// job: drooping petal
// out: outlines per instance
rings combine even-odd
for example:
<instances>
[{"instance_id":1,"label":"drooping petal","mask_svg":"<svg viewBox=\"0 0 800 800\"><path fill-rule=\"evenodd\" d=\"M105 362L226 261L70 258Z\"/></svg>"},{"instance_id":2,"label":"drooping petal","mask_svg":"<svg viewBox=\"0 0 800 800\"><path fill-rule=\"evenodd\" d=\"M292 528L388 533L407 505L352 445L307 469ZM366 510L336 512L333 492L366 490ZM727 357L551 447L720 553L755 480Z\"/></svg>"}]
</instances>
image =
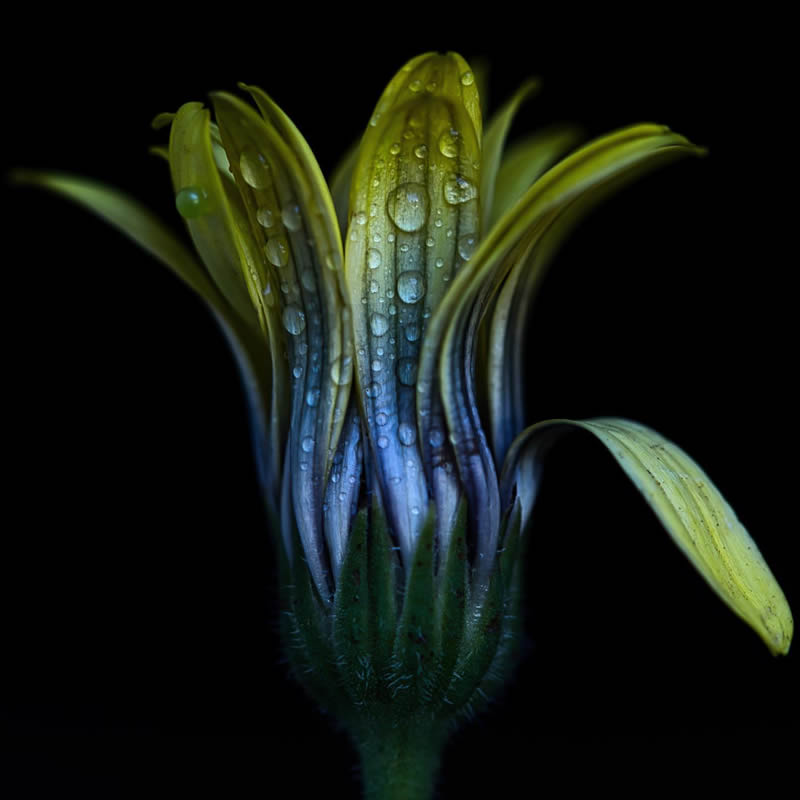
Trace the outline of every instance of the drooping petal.
<instances>
[{"instance_id":1,"label":"drooping petal","mask_svg":"<svg viewBox=\"0 0 800 800\"><path fill-rule=\"evenodd\" d=\"M497 113L493 115L488 124L482 147L481 198L481 227L484 232L489 230L494 198L495 185L503 154L506 139L513 120L522 102L538 90L540 83L535 80L529 80L522 85Z\"/></svg>"},{"instance_id":2,"label":"drooping petal","mask_svg":"<svg viewBox=\"0 0 800 800\"><path fill-rule=\"evenodd\" d=\"M549 420L529 427L513 442L503 469L503 492L509 498L515 488L521 496L528 492L527 484L520 482L519 469L528 462L540 460L542 443L549 444L554 436L575 427L591 432L603 443L642 494L674 541L706 581L730 608L756 631L774 654L788 653L793 631L791 611L783 593L752 539L731 508L703 470L679 447L643 425L618 418L598 418L585 421ZM576 483L584 479L576 474Z\"/></svg>"},{"instance_id":3,"label":"drooping petal","mask_svg":"<svg viewBox=\"0 0 800 800\"><path fill-rule=\"evenodd\" d=\"M316 162L296 129L259 89L249 88L263 115L227 92L211 95L220 131L256 255L252 263L254 284L272 287L278 301L270 308L279 310L282 340L286 343L292 377L291 416L288 433L286 481L291 482L291 501L306 560L322 597L329 599L331 590L323 522L323 504L331 461L344 419L352 373L350 341L346 333L348 319L342 292L341 243L330 197Z\"/></svg>"},{"instance_id":4,"label":"drooping petal","mask_svg":"<svg viewBox=\"0 0 800 800\"><path fill-rule=\"evenodd\" d=\"M454 521L458 502L446 441L440 442L441 458L423 458L419 447L430 447L420 440L414 390L420 349L428 319L440 302L454 274L469 255L479 236L478 186L481 121L474 78L466 62L457 55L426 54L411 61L393 79L380 99L359 149L359 156L352 187L347 241L346 276L353 310L358 388L377 477L391 526L405 557L409 559L427 512L430 493L424 468L431 467L430 482L436 507L438 536ZM438 406L432 398L424 414Z\"/></svg>"},{"instance_id":5,"label":"drooping petal","mask_svg":"<svg viewBox=\"0 0 800 800\"><path fill-rule=\"evenodd\" d=\"M421 355L418 397L430 391L438 368L446 417L462 480L466 487L471 507L477 515L478 555L489 570L493 559L501 513L493 457L480 421L474 382L477 330L493 296L510 270L516 265L524 263L541 232L573 204L606 183L619 180L662 158L697 150L684 139L662 126L639 124L602 138L579 150L545 174L499 222L482 242L432 316ZM502 384L488 387L492 394L505 391ZM478 577L485 582L488 572Z\"/></svg>"},{"instance_id":6,"label":"drooping petal","mask_svg":"<svg viewBox=\"0 0 800 800\"><path fill-rule=\"evenodd\" d=\"M78 203L107 221L168 267L206 302L220 325L237 359L246 393L250 412L255 454L261 483L265 496L274 508L277 500L277 477L274 464L269 457L271 449L269 402L271 381L269 351L254 329L237 315L211 280L203 267L173 231L139 203L118 190L93 181L68 175L21 171L12 176L17 180L47 188Z\"/></svg>"}]
</instances>

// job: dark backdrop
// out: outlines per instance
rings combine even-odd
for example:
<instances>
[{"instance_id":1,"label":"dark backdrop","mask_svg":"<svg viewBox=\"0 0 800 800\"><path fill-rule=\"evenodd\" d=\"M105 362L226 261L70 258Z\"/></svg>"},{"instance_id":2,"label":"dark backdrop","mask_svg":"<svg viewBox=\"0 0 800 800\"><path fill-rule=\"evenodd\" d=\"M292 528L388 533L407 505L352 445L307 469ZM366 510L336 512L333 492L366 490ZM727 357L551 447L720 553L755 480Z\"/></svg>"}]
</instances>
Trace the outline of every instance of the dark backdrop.
<instances>
[{"instance_id":1,"label":"dark backdrop","mask_svg":"<svg viewBox=\"0 0 800 800\"><path fill-rule=\"evenodd\" d=\"M423 10L372 7L368 14L351 7L320 23L309 7L288 21L270 11L223 9L183 26L137 9L92 20L15 12L6 31L20 46L4 58L4 165L61 169L100 178L127 190L179 225L164 165L145 151L162 138L147 127L155 114L243 80L264 86L303 130L326 172L362 129L385 83L406 59L425 49L454 49L491 60L490 104L497 106L525 76L542 75L545 89L521 114L515 133L555 121L576 121L592 136L635 121L660 121L710 149L709 158L676 163L625 190L586 220L556 260L532 319L527 351L531 419L616 414L640 420L678 442L705 467L756 539L795 608L799 604L794 481L796 336L791 278L797 258L790 235L794 196L780 198L794 168L787 160L789 97L779 22L657 19L586 21L541 19L535 10L466 19L468 33L427 24ZM277 645L273 553L258 498L241 392L233 361L206 310L171 274L103 224L54 197L5 186L4 204L6 519L2 541L3 588L0 722L9 732L0 781L14 796L142 797L164 789L174 795L263 796L290 775L299 797L318 790L355 797L358 784L350 745L286 678ZM653 781L710 785L752 772L770 786L786 763L772 750L794 733L798 718L797 657L775 659L697 578L602 448L577 434L553 452L536 512L529 551L526 658L504 700L456 738L446 753L441 796L472 796L521 784L532 793L554 780L566 791L606 787L638 797Z\"/></svg>"}]
</instances>

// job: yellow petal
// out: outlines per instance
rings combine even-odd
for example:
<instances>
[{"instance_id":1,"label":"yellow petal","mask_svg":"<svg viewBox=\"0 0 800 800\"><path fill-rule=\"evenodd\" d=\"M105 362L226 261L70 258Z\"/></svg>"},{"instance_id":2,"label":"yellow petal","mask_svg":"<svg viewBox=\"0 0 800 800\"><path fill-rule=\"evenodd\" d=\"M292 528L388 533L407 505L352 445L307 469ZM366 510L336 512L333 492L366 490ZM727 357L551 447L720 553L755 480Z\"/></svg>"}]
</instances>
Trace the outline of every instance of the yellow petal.
<instances>
[{"instance_id":1,"label":"yellow petal","mask_svg":"<svg viewBox=\"0 0 800 800\"><path fill-rule=\"evenodd\" d=\"M530 427L516 439L511 448L503 471L504 491L509 497L522 461L538 458L536 447L553 434L572 426L591 432L603 443L647 501L673 540L710 586L732 610L755 630L774 654L785 654L789 651L793 630L793 620L786 598L754 542L730 506L703 470L679 447L643 425L619 418L598 418L585 421L549 420ZM576 473L576 489L583 478ZM517 490L528 491L524 485L517 485Z\"/></svg>"},{"instance_id":2,"label":"yellow petal","mask_svg":"<svg viewBox=\"0 0 800 800\"><path fill-rule=\"evenodd\" d=\"M410 61L389 84L378 103L361 144L351 192L346 255L346 277L353 313L359 398L366 420L385 419L385 425L369 424L370 445L387 512L405 555L409 556L426 514L429 499L424 469L434 461L421 457L415 403L416 365L428 317L435 310L455 274L469 258L479 236L480 139L481 123L477 91L470 67L458 54L426 54ZM436 514L441 533L455 517L458 496L448 489L441 492Z\"/></svg>"}]
</instances>

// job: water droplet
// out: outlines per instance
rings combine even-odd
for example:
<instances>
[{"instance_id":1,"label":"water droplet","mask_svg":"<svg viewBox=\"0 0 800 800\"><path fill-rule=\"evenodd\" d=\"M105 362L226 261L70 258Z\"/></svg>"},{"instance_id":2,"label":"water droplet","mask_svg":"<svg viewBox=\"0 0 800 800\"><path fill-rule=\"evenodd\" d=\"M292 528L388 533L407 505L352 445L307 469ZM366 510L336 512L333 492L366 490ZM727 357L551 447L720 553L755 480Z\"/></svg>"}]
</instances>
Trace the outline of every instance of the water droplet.
<instances>
[{"instance_id":1,"label":"water droplet","mask_svg":"<svg viewBox=\"0 0 800 800\"><path fill-rule=\"evenodd\" d=\"M383 412L379 412L376 416L376 422L380 427L386 424L388 420L387 414Z\"/></svg>"},{"instance_id":2,"label":"water droplet","mask_svg":"<svg viewBox=\"0 0 800 800\"><path fill-rule=\"evenodd\" d=\"M387 199L387 211L394 224L401 230L411 232L418 230L425 224L428 215L429 201L427 190L422 184L410 182L399 185L389 195Z\"/></svg>"},{"instance_id":3,"label":"water droplet","mask_svg":"<svg viewBox=\"0 0 800 800\"><path fill-rule=\"evenodd\" d=\"M262 294L266 303L270 307L274 307L275 303L275 297L271 285L268 281L262 291Z\"/></svg>"},{"instance_id":4,"label":"water droplet","mask_svg":"<svg viewBox=\"0 0 800 800\"><path fill-rule=\"evenodd\" d=\"M389 321L386 316L377 312L375 312L370 315L369 321L371 330L374 336L379 336L384 335L387 331L389 327Z\"/></svg>"},{"instance_id":5,"label":"water droplet","mask_svg":"<svg viewBox=\"0 0 800 800\"><path fill-rule=\"evenodd\" d=\"M320 391L318 388L313 390L309 390L306 394L306 404L310 407L315 407L319 401Z\"/></svg>"},{"instance_id":6,"label":"water droplet","mask_svg":"<svg viewBox=\"0 0 800 800\"><path fill-rule=\"evenodd\" d=\"M367 264L370 269L376 269L381 266L382 261L382 257L381 253L376 249L372 248L367 251Z\"/></svg>"},{"instance_id":7,"label":"water droplet","mask_svg":"<svg viewBox=\"0 0 800 800\"><path fill-rule=\"evenodd\" d=\"M283 267L288 263L289 253L288 244L286 240L283 236L277 236L269 239L265 247L265 253L268 260L276 267Z\"/></svg>"},{"instance_id":8,"label":"water droplet","mask_svg":"<svg viewBox=\"0 0 800 800\"><path fill-rule=\"evenodd\" d=\"M475 79L473 74L471 71L467 71L461 75L461 81L462 85L467 86L473 85Z\"/></svg>"},{"instance_id":9,"label":"water droplet","mask_svg":"<svg viewBox=\"0 0 800 800\"><path fill-rule=\"evenodd\" d=\"M444 432L440 429L435 428L430 431L429 438L430 445L434 447L439 447L443 444L445 439Z\"/></svg>"},{"instance_id":10,"label":"water droplet","mask_svg":"<svg viewBox=\"0 0 800 800\"><path fill-rule=\"evenodd\" d=\"M441 153L448 158L455 158L458 154L458 141L459 133L453 129L443 132L439 138L438 146Z\"/></svg>"},{"instance_id":11,"label":"water droplet","mask_svg":"<svg viewBox=\"0 0 800 800\"><path fill-rule=\"evenodd\" d=\"M272 211L266 207L257 208L256 216L258 223L265 228L271 228L274 224L274 216Z\"/></svg>"},{"instance_id":12,"label":"water droplet","mask_svg":"<svg viewBox=\"0 0 800 800\"><path fill-rule=\"evenodd\" d=\"M478 240L476 234L467 234L462 236L458 240L458 251L460 256L466 261L471 257L477 245Z\"/></svg>"},{"instance_id":13,"label":"water droplet","mask_svg":"<svg viewBox=\"0 0 800 800\"><path fill-rule=\"evenodd\" d=\"M341 256L338 250L330 250L325 254L324 261L325 265L328 269L335 270L340 269L342 261Z\"/></svg>"},{"instance_id":14,"label":"water droplet","mask_svg":"<svg viewBox=\"0 0 800 800\"><path fill-rule=\"evenodd\" d=\"M379 383L375 382L370 382L365 389L365 393L367 397L372 398L378 397L381 391L381 387Z\"/></svg>"},{"instance_id":15,"label":"water droplet","mask_svg":"<svg viewBox=\"0 0 800 800\"><path fill-rule=\"evenodd\" d=\"M418 365L416 358L407 357L403 357L397 360L396 372L398 381L405 386L412 386L416 383Z\"/></svg>"},{"instance_id":16,"label":"water droplet","mask_svg":"<svg viewBox=\"0 0 800 800\"><path fill-rule=\"evenodd\" d=\"M414 323L410 325L406 326L404 332L406 340L410 342L414 342L418 340L420 336L420 327Z\"/></svg>"},{"instance_id":17,"label":"water droplet","mask_svg":"<svg viewBox=\"0 0 800 800\"><path fill-rule=\"evenodd\" d=\"M422 88L422 82L418 78L414 80L409 83L409 88L411 92L418 93Z\"/></svg>"},{"instance_id":18,"label":"water droplet","mask_svg":"<svg viewBox=\"0 0 800 800\"><path fill-rule=\"evenodd\" d=\"M299 365L296 365L293 369L292 371L293 375L296 379L298 379L302 376L303 372L303 367Z\"/></svg>"},{"instance_id":19,"label":"water droplet","mask_svg":"<svg viewBox=\"0 0 800 800\"><path fill-rule=\"evenodd\" d=\"M181 189L176 193L175 200L176 207L181 216L187 219L195 218L206 215L210 212L210 204L207 191L203 187L193 186L188 186Z\"/></svg>"},{"instance_id":20,"label":"water droplet","mask_svg":"<svg viewBox=\"0 0 800 800\"><path fill-rule=\"evenodd\" d=\"M308 453L312 451L314 447L314 440L312 436L307 436L303 438L301 445L303 451Z\"/></svg>"},{"instance_id":21,"label":"water droplet","mask_svg":"<svg viewBox=\"0 0 800 800\"><path fill-rule=\"evenodd\" d=\"M369 289L370 293L374 294L378 292L380 287L378 281L374 280L374 279L369 281Z\"/></svg>"},{"instance_id":22,"label":"water droplet","mask_svg":"<svg viewBox=\"0 0 800 800\"><path fill-rule=\"evenodd\" d=\"M408 304L416 303L424 296L426 288L423 273L416 270L410 270L400 274L397 280L397 293L401 300Z\"/></svg>"},{"instance_id":23,"label":"water droplet","mask_svg":"<svg viewBox=\"0 0 800 800\"><path fill-rule=\"evenodd\" d=\"M402 422L398 427L397 435L400 441L403 445L408 446L413 445L416 440L416 431L415 427L408 423Z\"/></svg>"},{"instance_id":24,"label":"water droplet","mask_svg":"<svg viewBox=\"0 0 800 800\"><path fill-rule=\"evenodd\" d=\"M270 169L269 164L264 156L251 146L247 146L242 151L240 157L239 164L242 176L246 183L253 188L258 189L265 189L269 187L270 183Z\"/></svg>"},{"instance_id":25,"label":"water droplet","mask_svg":"<svg viewBox=\"0 0 800 800\"><path fill-rule=\"evenodd\" d=\"M367 221L367 215L365 211L360 211L353 215L353 223L360 225L365 225Z\"/></svg>"},{"instance_id":26,"label":"water droplet","mask_svg":"<svg viewBox=\"0 0 800 800\"><path fill-rule=\"evenodd\" d=\"M297 204L287 205L282 211L281 216L283 223L287 229L293 232L299 230L302 226L302 218L300 208Z\"/></svg>"},{"instance_id":27,"label":"water droplet","mask_svg":"<svg viewBox=\"0 0 800 800\"><path fill-rule=\"evenodd\" d=\"M336 359L331 366L331 380L337 385L346 385L352 380L352 372L350 368L351 360L350 356L346 356L341 358Z\"/></svg>"},{"instance_id":28,"label":"water droplet","mask_svg":"<svg viewBox=\"0 0 800 800\"><path fill-rule=\"evenodd\" d=\"M441 257L437 257L434 263L436 268L442 268L444 265L444 259Z\"/></svg>"},{"instance_id":29,"label":"water droplet","mask_svg":"<svg viewBox=\"0 0 800 800\"><path fill-rule=\"evenodd\" d=\"M306 267L301 274L301 282L303 286L308 292L316 292L316 277L314 271L311 267Z\"/></svg>"},{"instance_id":30,"label":"water droplet","mask_svg":"<svg viewBox=\"0 0 800 800\"><path fill-rule=\"evenodd\" d=\"M401 149L401 144L400 146L399 142L394 142L390 147L389 151L392 155L396 155L400 153Z\"/></svg>"},{"instance_id":31,"label":"water droplet","mask_svg":"<svg viewBox=\"0 0 800 800\"><path fill-rule=\"evenodd\" d=\"M382 435L377 438L377 444L379 448L384 449L389 446L389 441L388 436Z\"/></svg>"},{"instance_id":32,"label":"water droplet","mask_svg":"<svg viewBox=\"0 0 800 800\"><path fill-rule=\"evenodd\" d=\"M374 372L380 372L382 368L382 363L380 359L373 359L371 366L371 370Z\"/></svg>"},{"instance_id":33,"label":"water droplet","mask_svg":"<svg viewBox=\"0 0 800 800\"><path fill-rule=\"evenodd\" d=\"M476 197L478 192L476 186L470 181L460 175L453 175L446 180L444 186L444 196L446 201L450 204L455 205L464 203Z\"/></svg>"},{"instance_id":34,"label":"water droplet","mask_svg":"<svg viewBox=\"0 0 800 800\"><path fill-rule=\"evenodd\" d=\"M282 318L283 324L288 333L292 335L298 335L303 332L306 326L305 314L301 309L294 305L287 305L283 311Z\"/></svg>"},{"instance_id":35,"label":"water droplet","mask_svg":"<svg viewBox=\"0 0 800 800\"><path fill-rule=\"evenodd\" d=\"M415 155L420 159L424 159L427 153L427 146L423 144L419 144L414 150Z\"/></svg>"}]
</instances>

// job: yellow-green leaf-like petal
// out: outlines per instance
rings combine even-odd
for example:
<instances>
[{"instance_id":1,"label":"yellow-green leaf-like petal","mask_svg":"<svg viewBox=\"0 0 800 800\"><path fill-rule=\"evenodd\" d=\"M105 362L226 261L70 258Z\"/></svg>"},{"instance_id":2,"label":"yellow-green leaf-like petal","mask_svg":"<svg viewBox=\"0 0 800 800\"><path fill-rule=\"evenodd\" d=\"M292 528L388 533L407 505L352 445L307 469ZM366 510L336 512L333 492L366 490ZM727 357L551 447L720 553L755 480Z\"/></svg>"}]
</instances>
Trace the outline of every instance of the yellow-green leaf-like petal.
<instances>
[{"instance_id":1,"label":"yellow-green leaf-like petal","mask_svg":"<svg viewBox=\"0 0 800 800\"><path fill-rule=\"evenodd\" d=\"M503 491L509 497L514 488L523 495L531 489L519 481L519 470L525 461L537 460L553 435L575 427L590 432L602 442L644 497L676 544L712 588L732 610L755 630L774 654L785 654L789 649L793 632L793 620L786 598L755 543L730 506L701 467L678 446L646 426L619 418L597 418L583 421L557 419L541 422L525 430L514 442L509 451L503 473ZM580 476L576 475L576 489L579 493Z\"/></svg>"}]
</instances>

